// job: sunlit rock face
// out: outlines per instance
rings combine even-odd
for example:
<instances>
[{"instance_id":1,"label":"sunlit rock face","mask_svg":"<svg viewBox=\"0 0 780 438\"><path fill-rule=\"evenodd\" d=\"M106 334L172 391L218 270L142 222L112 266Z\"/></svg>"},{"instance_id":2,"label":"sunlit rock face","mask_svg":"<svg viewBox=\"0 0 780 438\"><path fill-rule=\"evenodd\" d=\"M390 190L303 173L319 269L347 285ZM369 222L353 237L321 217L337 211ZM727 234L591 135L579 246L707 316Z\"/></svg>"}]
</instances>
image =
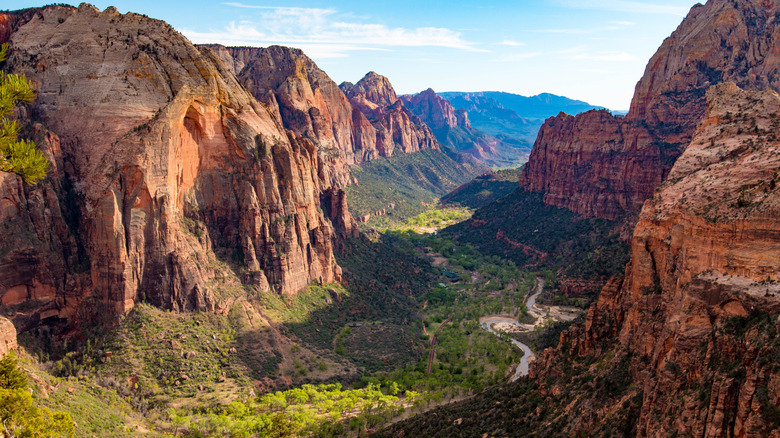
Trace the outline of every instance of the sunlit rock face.
<instances>
[{"instance_id":1,"label":"sunlit rock face","mask_svg":"<svg viewBox=\"0 0 780 438\"><path fill-rule=\"evenodd\" d=\"M333 256L334 223L346 235L355 232L339 184L348 182L348 173L323 157L317 146L327 140L340 149L340 132L320 139L284 129L278 107L257 101L233 74L235 68L210 48L197 48L164 22L110 8L102 12L85 4L77 8L58 6L1 15L0 35L5 34L13 47L5 70L26 75L34 84L38 99L19 111L28 135L35 139L54 164L47 179L36 186L26 186L14 175L0 173L0 225L9 231L0 247L0 299L4 305L25 307L13 319L19 328L31 328L48 318L59 318L75 324L94 319L110 320L127 313L139 300L176 310L220 310L235 292L225 290L222 276L227 266L244 284L283 294L295 293L313 281L337 282L341 271ZM339 117L352 117L348 108Z\"/></svg>"}]
</instances>

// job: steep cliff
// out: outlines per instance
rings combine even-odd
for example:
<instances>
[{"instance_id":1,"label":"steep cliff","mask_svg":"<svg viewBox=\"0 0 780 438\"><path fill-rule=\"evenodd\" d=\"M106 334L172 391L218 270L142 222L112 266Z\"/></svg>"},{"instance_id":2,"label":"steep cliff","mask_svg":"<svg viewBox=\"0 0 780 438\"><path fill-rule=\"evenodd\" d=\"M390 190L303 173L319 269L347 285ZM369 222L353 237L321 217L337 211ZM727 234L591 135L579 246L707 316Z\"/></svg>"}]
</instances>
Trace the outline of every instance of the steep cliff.
<instances>
[{"instance_id":1,"label":"steep cliff","mask_svg":"<svg viewBox=\"0 0 780 438\"><path fill-rule=\"evenodd\" d=\"M397 148L406 154L426 149L439 149L438 142L428 126L409 110L397 96L388 79L373 72L369 72L357 84L343 83L339 86L349 99L358 114L353 113L353 117L359 120L361 116L365 116L376 129L376 147L380 155L386 157L391 157Z\"/></svg>"},{"instance_id":2,"label":"steep cliff","mask_svg":"<svg viewBox=\"0 0 780 438\"><path fill-rule=\"evenodd\" d=\"M261 102L266 103L275 113L285 128L294 132L297 136L310 139L317 145L322 159L327 160L334 172L333 179L341 185L346 185L351 182L347 166L379 157L376 145L376 131L366 117L354 108L336 83L299 49L276 46L264 48L214 46L210 46L231 66L241 84Z\"/></svg>"},{"instance_id":3,"label":"steep cliff","mask_svg":"<svg viewBox=\"0 0 780 438\"><path fill-rule=\"evenodd\" d=\"M588 112L571 119L562 115L547 121L541 130L521 179L521 187L531 191L546 191L545 202L570 209L584 215L607 218L636 211L665 177L693 134L694 129L704 113L705 92L710 85L732 80L742 87L780 89L780 74L778 70L778 36L777 5L774 0L711 0L705 5L696 5L674 33L666 40L649 62L643 76L637 84L630 111L625 118L612 117L607 114ZM582 140L566 133L570 128L589 137Z\"/></svg>"},{"instance_id":4,"label":"steep cliff","mask_svg":"<svg viewBox=\"0 0 780 438\"><path fill-rule=\"evenodd\" d=\"M744 437L779 436L780 418L776 408L780 402L780 373L776 365L780 352L777 336L780 325L780 189L777 185L780 166L780 139L775 135L780 123L780 97L772 91L743 91L732 83L723 83L708 90L705 115L691 142L669 173L669 178L643 207L633 236L631 256L624 280L614 280L605 287L596 305L589 310L585 323L564 333L557 351L545 351L532 367L532 377L543 383L548 376L558 383L542 387L543 394L565 390L559 379L570 360L561 361L562 357L588 357L601 362L605 373L620 372L634 385L606 400L580 395L581 413L571 424L590 431L599 430L602 419L592 413L607 412L614 416L621 415L623 400L637 397L635 427L638 435L666 436L691 434Z\"/></svg>"},{"instance_id":5,"label":"steep cliff","mask_svg":"<svg viewBox=\"0 0 780 438\"><path fill-rule=\"evenodd\" d=\"M2 226L14 230L12 246L4 239L0 256L0 298L5 306L22 305L14 318L18 325L31 325L49 316L78 322L98 314L108 319L126 313L140 300L170 309L218 309L229 294L218 268L226 262L232 275L249 285L282 293L294 293L312 281L338 281L341 272L332 255L333 225L319 206L325 202L342 232L351 233L352 220L344 206L343 194L333 187L332 168L321 158L312 140L285 130L276 116L280 111L259 102L242 87L227 64L210 48L197 48L165 23L132 13L122 15L111 7L102 12L84 3L78 8L56 6L6 15L14 24L10 37L12 53L4 69L26 75L34 84L39 96L20 116L45 141L39 142L55 164L47 180L35 187L23 186L17 177L2 173Z\"/></svg>"},{"instance_id":6,"label":"steep cliff","mask_svg":"<svg viewBox=\"0 0 780 438\"><path fill-rule=\"evenodd\" d=\"M562 333L557 346L538 353L530 368L530 378L494 388L465 401L449 405L393 426L377 436L577 436L621 436L780 437L780 277L780 137L780 96L773 91L743 91L731 82L712 87L707 93L706 112L691 141L670 172L669 178L643 207L633 235L630 260L623 276L610 279L584 319Z\"/></svg>"},{"instance_id":7,"label":"steep cliff","mask_svg":"<svg viewBox=\"0 0 780 438\"><path fill-rule=\"evenodd\" d=\"M428 89L415 95L405 95L400 97L404 105L429 126L439 142L452 147L460 152L467 153L488 166L505 166L517 164L527 157L528 149L504 142L492 136L473 128L466 112L463 108L456 110L449 102L438 95L432 89Z\"/></svg>"}]
</instances>

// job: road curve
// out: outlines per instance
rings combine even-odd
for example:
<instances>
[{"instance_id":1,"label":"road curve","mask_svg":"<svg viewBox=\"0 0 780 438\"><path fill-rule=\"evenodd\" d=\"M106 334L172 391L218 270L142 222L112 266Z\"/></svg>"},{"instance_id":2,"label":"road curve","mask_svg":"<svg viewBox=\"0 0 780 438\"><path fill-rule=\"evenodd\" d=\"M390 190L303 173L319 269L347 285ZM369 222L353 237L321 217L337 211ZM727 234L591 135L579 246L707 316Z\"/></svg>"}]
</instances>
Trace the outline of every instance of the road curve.
<instances>
[{"instance_id":1,"label":"road curve","mask_svg":"<svg viewBox=\"0 0 780 438\"><path fill-rule=\"evenodd\" d=\"M514 381L521 377L529 374L529 363L537 358L529 346L519 341L510 338L511 342L522 350L524 354L513 376L510 378L510 382ZM509 317L495 315L497 316L487 316L480 318L480 324L482 328L498 336L500 334L492 328L493 324L500 323L506 323L522 327L518 321ZM541 293L545 283L542 278L536 278L536 292L530 296L527 302L528 309L538 318L542 311L536 308L536 300Z\"/></svg>"}]
</instances>

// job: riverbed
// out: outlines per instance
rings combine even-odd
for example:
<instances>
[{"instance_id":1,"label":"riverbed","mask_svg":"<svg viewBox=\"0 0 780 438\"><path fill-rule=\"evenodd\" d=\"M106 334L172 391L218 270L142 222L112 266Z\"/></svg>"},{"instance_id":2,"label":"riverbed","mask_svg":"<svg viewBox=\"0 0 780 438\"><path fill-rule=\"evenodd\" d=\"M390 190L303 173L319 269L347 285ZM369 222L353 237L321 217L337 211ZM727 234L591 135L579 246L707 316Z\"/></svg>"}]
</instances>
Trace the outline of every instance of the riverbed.
<instances>
[{"instance_id":1,"label":"riverbed","mask_svg":"<svg viewBox=\"0 0 780 438\"><path fill-rule=\"evenodd\" d=\"M525 331L529 330L528 325L519 323L520 322L508 315L490 315L480 318L480 324L482 328L498 336L500 331L506 333L512 331ZM519 341L510 338L511 342L522 350L524 353L516 370L510 381L514 381L529 374L529 364L537 358L529 346ZM530 296L527 302L527 306L538 320L541 315L541 310L536 308L536 300L543 290L544 282L541 278L537 278L536 290L534 294Z\"/></svg>"}]
</instances>

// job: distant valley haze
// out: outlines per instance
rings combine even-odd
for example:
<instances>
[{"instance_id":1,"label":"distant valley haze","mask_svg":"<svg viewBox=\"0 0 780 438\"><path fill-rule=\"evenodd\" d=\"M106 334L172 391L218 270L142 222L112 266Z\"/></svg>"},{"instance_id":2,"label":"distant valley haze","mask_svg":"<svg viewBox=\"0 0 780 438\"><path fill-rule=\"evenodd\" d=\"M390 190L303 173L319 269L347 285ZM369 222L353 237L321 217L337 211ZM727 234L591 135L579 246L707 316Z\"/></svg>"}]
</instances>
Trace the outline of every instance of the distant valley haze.
<instances>
[{"instance_id":1,"label":"distant valley haze","mask_svg":"<svg viewBox=\"0 0 780 438\"><path fill-rule=\"evenodd\" d=\"M611 0L491 1L487 2L451 1L430 1L360 2L352 0L323 1L305 0L290 2L242 0L238 1L161 1L116 0L91 2L101 10L113 5L121 12L135 12L166 21L195 43L217 43L229 46L257 46L280 45L300 48L337 82L357 82L367 71L375 71L391 79L398 94L413 94L432 87L436 92L457 91L501 91L528 96L551 93L619 111L628 109L634 86L643 73L647 61L661 43L677 26L696 2L689 0L669 0L647 1ZM25 0L3 1L2 8L10 10L40 6L40 2Z\"/></svg>"}]
</instances>

